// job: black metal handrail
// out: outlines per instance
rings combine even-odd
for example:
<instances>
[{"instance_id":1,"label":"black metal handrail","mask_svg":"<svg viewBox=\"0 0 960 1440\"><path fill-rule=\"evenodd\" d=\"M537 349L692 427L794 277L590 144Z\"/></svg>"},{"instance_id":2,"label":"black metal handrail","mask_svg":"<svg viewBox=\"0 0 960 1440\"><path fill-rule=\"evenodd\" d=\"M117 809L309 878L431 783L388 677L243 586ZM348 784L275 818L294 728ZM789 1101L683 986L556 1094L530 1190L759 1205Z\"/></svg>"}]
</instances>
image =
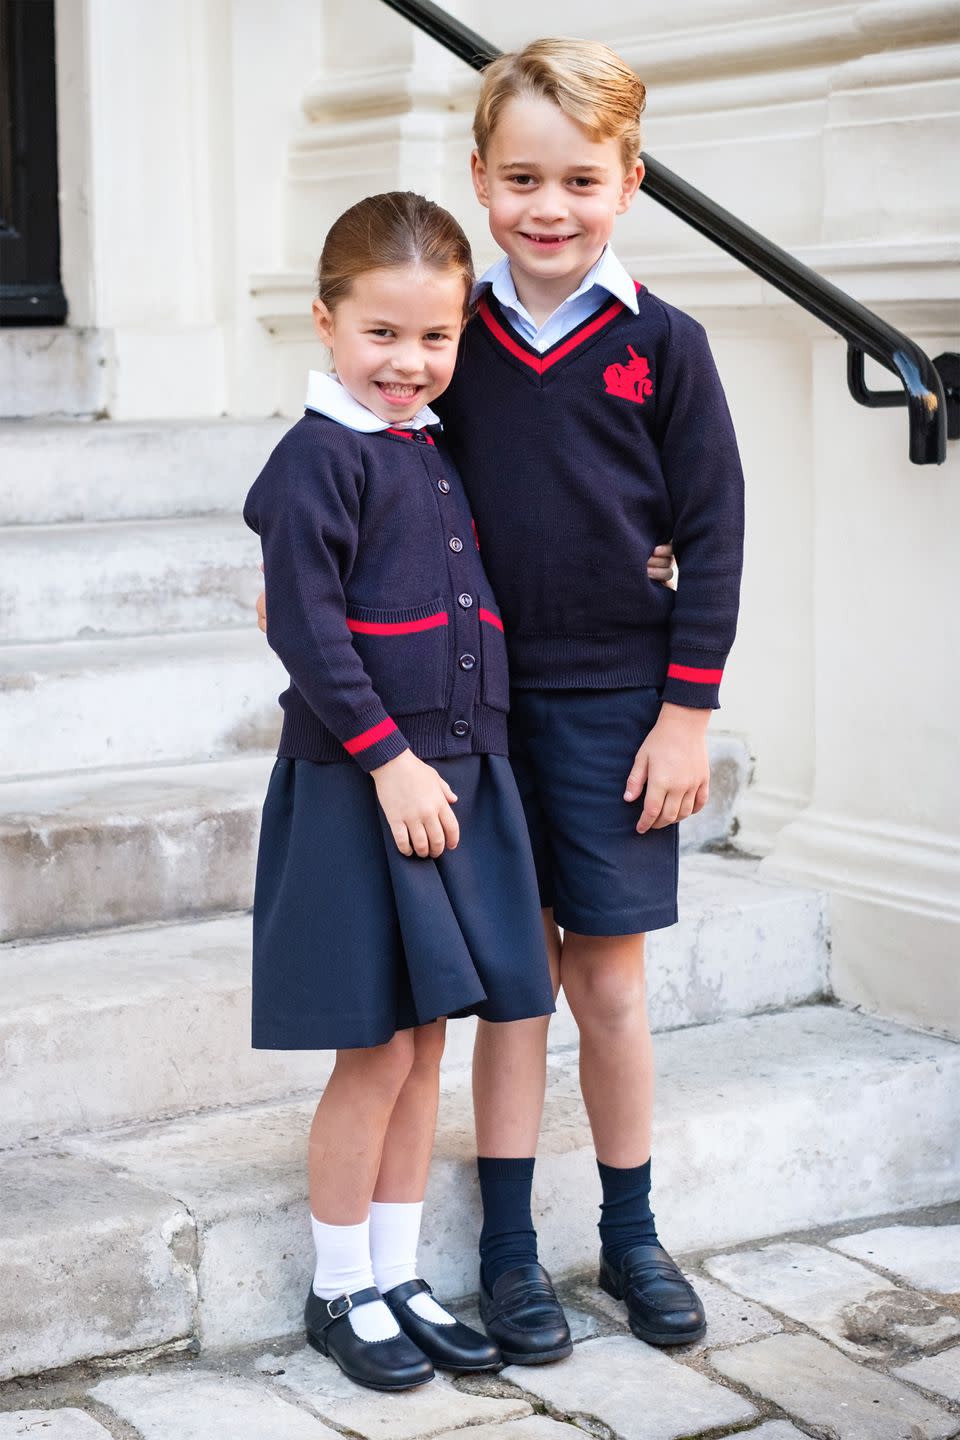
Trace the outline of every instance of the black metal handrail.
<instances>
[{"instance_id":1,"label":"black metal handrail","mask_svg":"<svg viewBox=\"0 0 960 1440\"><path fill-rule=\"evenodd\" d=\"M648 195L843 337L848 343L847 384L855 401L871 407L907 405L909 422L909 458L915 464L940 464L946 457L946 439L960 436L960 399L956 387L956 356L944 355L932 360L910 338L644 152L645 178L641 193ZM502 52L429 0L383 0L389 6L472 67L480 71ZM864 380L864 358L868 355L898 377L903 390L870 391Z\"/></svg>"}]
</instances>

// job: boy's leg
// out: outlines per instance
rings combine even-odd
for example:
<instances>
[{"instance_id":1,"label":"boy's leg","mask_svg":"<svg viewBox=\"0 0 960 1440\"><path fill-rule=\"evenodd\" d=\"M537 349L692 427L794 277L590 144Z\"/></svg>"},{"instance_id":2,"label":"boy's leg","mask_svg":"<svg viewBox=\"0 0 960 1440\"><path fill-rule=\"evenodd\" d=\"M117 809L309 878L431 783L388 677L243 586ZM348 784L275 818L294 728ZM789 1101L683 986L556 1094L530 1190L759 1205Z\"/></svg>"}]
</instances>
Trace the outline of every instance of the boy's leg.
<instances>
[{"instance_id":1,"label":"boy's leg","mask_svg":"<svg viewBox=\"0 0 960 1440\"><path fill-rule=\"evenodd\" d=\"M571 1353L569 1329L545 1271L538 1265L537 1240L530 1209L535 1154L543 1111L549 1016L528 1020L496 1024L479 1022L474 1050L473 1086L483 1224L480 1240L481 1274L481 1310L488 1333L496 1339L509 1363L539 1363ZM555 994L558 987L560 955L559 935L550 909L542 911Z\"/></svg>"},{"instance_id":2,"label":"boy's leg","mask_svg":"<svg viewBox=\"0 0 960 1440\"><path fill-rule=\"evenodd\" d=\"M654 1091L654 1064L645 993L644 934L606 937L583 935L566 931L561 957L561 981L580 1033L580 1081L595 1146L603 1196L601 1207L601 1284L618 1298L625 1298L633 1332L654 1344L686 1343L704 1333L705 1320L699 1299L660 1245L649 1203L651 1132Z\"/></svg>"}]
</instances>

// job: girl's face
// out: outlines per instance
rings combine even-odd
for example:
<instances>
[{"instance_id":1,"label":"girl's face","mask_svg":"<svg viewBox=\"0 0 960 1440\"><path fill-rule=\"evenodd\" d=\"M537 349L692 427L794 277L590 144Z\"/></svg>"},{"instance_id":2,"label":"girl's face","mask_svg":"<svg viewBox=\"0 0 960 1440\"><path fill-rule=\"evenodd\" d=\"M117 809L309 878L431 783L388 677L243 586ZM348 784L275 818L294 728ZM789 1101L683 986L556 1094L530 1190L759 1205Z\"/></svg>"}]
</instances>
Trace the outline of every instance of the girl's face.
<instances>
[{"instance_id":1,"label":"girl's face","mask_svg":"<svg viewBox=\"0 0 960 1440\"><path fill-rule=\"evenodd\" d=\"M315 328L321 340L331 349L337 375L349 394L383 420L393 424L408 420L445 390L452 378L463 323L465 279L459 272L409 265L365 272L354 280L350 292L331 312L319 298L313 302Z\"/></svg>"}]
</instances>

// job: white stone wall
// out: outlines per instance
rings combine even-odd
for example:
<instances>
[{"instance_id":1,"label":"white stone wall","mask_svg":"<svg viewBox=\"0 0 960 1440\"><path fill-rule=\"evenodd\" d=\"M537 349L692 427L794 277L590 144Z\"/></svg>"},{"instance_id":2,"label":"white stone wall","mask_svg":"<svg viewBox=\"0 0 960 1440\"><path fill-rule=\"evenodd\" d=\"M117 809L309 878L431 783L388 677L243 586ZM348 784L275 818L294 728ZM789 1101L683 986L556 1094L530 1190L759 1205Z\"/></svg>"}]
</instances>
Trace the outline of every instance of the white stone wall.
<instances>
[{"instance_id":1,"label":"white stone wall","mask_svg":"<svg viewBox=\"0 0 960 1440\"><path fill-rule=\"evenodd\" d=\"M718 724L747 736L756 759L756 782L742 808L740 842L780 872L813 877L833 893L834 985L842 999L960 1033L960 812L954 734L958 707L955 551L960 505L960 447L940 470L909 465L905 412L860 410L846 393L844 344L643 196L620 224L616 245L636 276L708 324L734 413L748 477L748 540L742 625ZM414 187L451 206L467 225L481 265L494 253L466 177L475 76L375 0L167 0L61 0L58 11L65 284L73 323L91 327L108 359L107 406L114 416L296 413L306 366L319 360L307 321L314 263L328 222L353 199L381 188ZM540 33L586 33L611 42L648 82L647 150L938 353L957 342L957 188L950 179L957 138L960 12L953 0L821 4L800 0L675 0L669 7L464 0L450 8L491 41L508 48Z\"/></svg>"}]
</instances>

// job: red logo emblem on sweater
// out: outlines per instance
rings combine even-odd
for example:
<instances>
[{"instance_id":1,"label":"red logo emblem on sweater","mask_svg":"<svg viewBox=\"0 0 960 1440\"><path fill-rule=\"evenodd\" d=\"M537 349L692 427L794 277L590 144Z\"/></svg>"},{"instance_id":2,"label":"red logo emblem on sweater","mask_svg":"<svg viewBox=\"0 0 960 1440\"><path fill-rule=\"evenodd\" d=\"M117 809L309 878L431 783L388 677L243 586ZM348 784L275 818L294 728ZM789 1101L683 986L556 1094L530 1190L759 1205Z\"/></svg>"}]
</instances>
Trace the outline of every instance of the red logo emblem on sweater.
<instances>
[{"instance_id":1,"label":"red logo emblem on sweater","mask_svg":"<svg viewBox=\"0 0 960 1440\"><path fill-rule=\"evenodd\" d=\"M653 383L649 376L649 364L647 358L638 356L632 346L628 346L630 360L627 364L613 363L604 370L604 378L606 393L633 401L642 405L647 397L653 394Z\"/></svg>"}]
</instances>

